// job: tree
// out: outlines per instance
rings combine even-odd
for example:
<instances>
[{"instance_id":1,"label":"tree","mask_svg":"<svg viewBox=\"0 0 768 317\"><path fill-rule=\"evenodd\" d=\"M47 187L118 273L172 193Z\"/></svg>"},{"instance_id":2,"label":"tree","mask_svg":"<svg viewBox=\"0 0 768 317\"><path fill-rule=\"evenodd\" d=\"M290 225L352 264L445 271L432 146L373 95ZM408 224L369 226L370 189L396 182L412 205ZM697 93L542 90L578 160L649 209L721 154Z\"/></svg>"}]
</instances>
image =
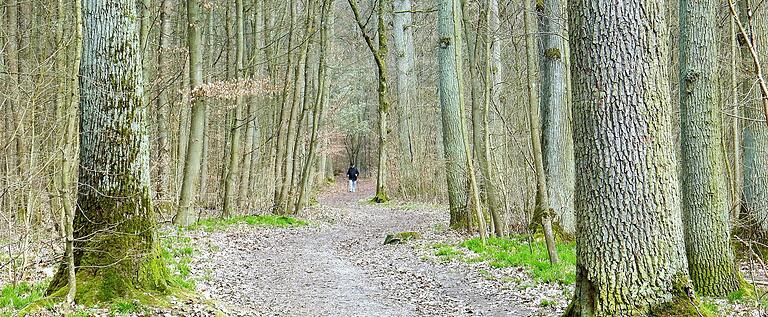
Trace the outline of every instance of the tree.
<instances>
[{"instance_id":1,"label":"tree","mask_svg":"<svg viewBox=\"0 0 768 317\"><path fill-rule=\"evenodd\" d=\"M576 171L577 265L575 295L564 316L617 316L666 315L659 310L693 302L687 295L691 289L686 265L675 152L671 118L673 111L669 93L666 2L662 0L626 0L620 7L611 1L576 0L569 3L570 32L574 102L573 106ZM698 315L695 309L678 311L675 316Z\"/></svg>"},{"instance_id":2,"label":"tree","mask_svg":"<svg viewBox=\"0 0 768 317\"><path fill-rule=\"evenodd\" d=\"M400 150L400 168L401 188L405 188L405 184L414 182L413 176L407 172L412 170L416 150L413 143L412 124L415 104L416 82L414 66L416 54L414 43L414 31L412 5L411 0L393 0L393 35L395 51L397 90L396 94L398 122L398 138Z\"/></svg>"},{"instance_id":3,"label":"tree","mask_svg":"<svg viewBox=\"0 0 768 317\"><path fill-rule=\"evenodd\" d=\"M541 112L542 146L544 169L546 177L549 205L557 216L564 233L572 236L575 232L574 209L573 200L574 191L575 165L573 153L573 142L571 122L571 109L569 92L567 56L568 52L564 38L566 34L564 4L562 0L543 0L538 8L539 12L539 22L541 34L540 48Z\"/></svg>"},{"instance_id":4,"label":"tree","mask_svg":"<svg viewBox=\"0 0 768 317\"><path fill-rule=\"evenodd\" d=\"M462 55L461 7L457 0L439 0L438 5L438 48L439 82L438 86L443 130L443 138L450 211L450 224L452 228L459 230L467 230L471 229L472 217L469 202L474 210L478 221L481 237L485 239L486 231L485 218L482 213L476 179L471 157L469 139L464 116L463 78Z\"/></svg>"},{"instance_id":5,"label":"tree","mask_svg":"<svg viewBox=\"0 0 768 317\"><path fill-rule=\"evenodd\" d=\"M765 35L768 30L768 9L765 5L752 7L751 1L742 1L738 1L740 17L735 20L740 30L740 37L742 68L745 72L741 83L742 97L749 101L743 111L744 117L748 120L744 120L742 136L743 152L743 166L742 171L743 181L742 204L743 211L741 215L744 227L750 234L764 242L768 240L768 194L768 178L764 175L768 169L768 127L763 120L761 96L760 92L754 91L755 77L760 81L762 66L760 60L768 59L768 50L765 49L768 44L768 39Z\"/></svg>"},{"instance_id":6,"label":"tree","mask_svg":"<svg viewBox=\"0 0 768 317\"><path fill-rule=\"evenodd\" d=\"M236 103L233 116L230 127L231 128L230 137L229 158L227 165L224 191L223 216L227 217L231 216L235 205L234 195L237 190L236 183L236 176L239 172L240 152L240 127L243 121L242 114L244 97L240 94L236 96ZM245 49L244 30L244 11L243 0L235 0L236 4L235 14L236 36L236 71L238 80L243 79L244 73L244 53Z\"/></svg>"},{"instance_id":7,"label":"tree","mask_svg":"<svg viewBox=\"0 0 768 317\"><path fill-rule=\"evenodd\" d=\"M203 82L203 70L201 33L204 26L203 21L200 16L200 5L199 0L187 0L187 42L189 58L189 88L192 100L191 118L184 164L183 178L177 213L173 220L175 224L185 226L189 225L194 222L195 197L197 196L197 188L200 177L201 161L205 128L206 106L203 94L199 89Z\"/></svg>"},{"instance_id":8,"label":"tree","mask_svg":"<svg viewBox=\"0 0 768 317\"><path fill-rule=\"evenodd\" d=\"M724 165L724 149L721 141L722 123L720 116L720 96L718 88L718 46L716 34L720 2L715 0L696 1L684 0L680 2L680 96L682 159L682 206L685 228L685 243L690 276L697 291L705 295L724 296L740 288L740 280L730 242L729 205L727 201L727 191Z\"/></svg>"},{"instance_id":9,"label":"tree","mask_svg":"<svg viewBox=\"0 0 768 317\"><path fill-rule=\"evenodd\" d=\"M388 69L386 61L388 53L388 35L384 16L387 5L387 0L379 0L376 10L377 20L377 39L378 45L375 45L372 37L368 35L362 18L356 0L348 0L353 12L356 23L375 61L378 72L378 116L379 120L378 127L378 149L376 194L372 201L379 203L383 203L389 200L386 184L387 162L388 116L390 107L388 81Z\"/></svg>"},{"instance_id":10,"label":"tree","mask_svg":"<svg viewBox=\"0 0 768 317\"><path fill-rule=\"evenodd\" d=\"M555 264L559 262L559 257L556 250L556 242L553 230L553 213L550 203L547 175L545 171L542 144L540 102L536 83L537 59L536 49L537 47L535 35L537 33L535 19L531 0L524 0L524 8L526 36L526 57L528 69L527 73L528 109L530 128L531 149L533 153L533 162L536 180L536 189L534 219L532 225L541 224L545 238L550 263Z\"/></svg>"},{"instance_id":11,"label":"tree","mask_svg":"<svg viewBox=\"0 0 768 317\"><path fill-rule=\"evenodd\" d=\"M110 301L141 291L165 291L168 287L168 273L160 253L156 230L156 215L150 194L149 142L146 124L147 111L143 104L143 78L136 7L135 0L110 1L85 0L83 4L83 44L80 89L80 161L77 210L74 220L75 240L74 263L77 267L78 300ZM65 261L51 283L48 293L55 295L61 290L66 291L68 269Z\"/></svg>"}]
</instances>

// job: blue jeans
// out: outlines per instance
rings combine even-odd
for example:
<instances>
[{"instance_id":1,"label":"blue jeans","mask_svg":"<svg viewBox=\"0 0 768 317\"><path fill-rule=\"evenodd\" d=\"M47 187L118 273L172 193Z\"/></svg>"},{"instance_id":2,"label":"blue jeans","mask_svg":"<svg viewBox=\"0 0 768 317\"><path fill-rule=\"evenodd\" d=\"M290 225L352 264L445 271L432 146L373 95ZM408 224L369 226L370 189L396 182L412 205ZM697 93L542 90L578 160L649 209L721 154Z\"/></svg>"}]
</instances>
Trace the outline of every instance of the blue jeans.
<instances>
[{"instance_id":1,"label":"blue jeans","mask_svg":"<svg viewBox=\"0 0 768 317\"><path fill-rule=\"evenodd\" d=\"M356 192L357 185L357 181L355 180L349 180L349 192Z\"/></svg>"}]
</instances>

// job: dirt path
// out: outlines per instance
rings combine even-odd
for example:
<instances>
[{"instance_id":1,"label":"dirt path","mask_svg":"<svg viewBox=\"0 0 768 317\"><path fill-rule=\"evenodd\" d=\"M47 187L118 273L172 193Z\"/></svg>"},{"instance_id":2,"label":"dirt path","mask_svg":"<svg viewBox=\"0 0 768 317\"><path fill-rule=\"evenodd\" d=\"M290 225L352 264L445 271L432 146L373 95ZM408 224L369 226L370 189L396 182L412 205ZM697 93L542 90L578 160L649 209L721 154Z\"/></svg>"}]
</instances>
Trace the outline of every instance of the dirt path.
<instances>
[{"instance_id":1,"label":"dirt path","mask_svg":"<svg viewBox=\"0 0 768 317\"><path fill-rule=\"evenodd\" d=\"M349 194L341 184L319 199L320 205L302 216L310 220L312 226L292 229L273 229L241 227L196 238L197 247L203 250L193 264L193 273L201 279L197 286L204 294L221 303L223 310L235 316L535 316L546 315L520 304L520 290L494 279L485 278L473 269L429 260L432 251L425 241L432 239L447 225L447 211L430 208L423 210L398 210L368 205L359 201L371 196L371 184L363 182L359 193ZM382 242L388 233L414 231L424 234L424 242L384 246Z\"/></svg>"}]
</instances>

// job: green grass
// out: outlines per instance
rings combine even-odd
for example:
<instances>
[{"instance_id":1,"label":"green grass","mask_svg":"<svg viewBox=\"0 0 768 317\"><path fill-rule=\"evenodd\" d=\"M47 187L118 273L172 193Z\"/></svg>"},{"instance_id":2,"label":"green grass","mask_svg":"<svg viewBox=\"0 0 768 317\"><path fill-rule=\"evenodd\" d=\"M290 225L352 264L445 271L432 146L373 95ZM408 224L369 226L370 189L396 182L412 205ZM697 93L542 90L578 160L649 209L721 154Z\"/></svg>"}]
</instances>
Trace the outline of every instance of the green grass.
<instances>
[{"instance_id":1,"label":"green grass","mask_svg":"<svg viewBox=\"0 0 768 317\"><path fill-rule=\"evenodd\" d=\"M191 239L181 235L179 230L175 235L171 234L163 237L161 255L171 271L171 282L176 285L184 289L194 292L196 286L194 280L190 278L190 266L194 252Z\"/></svg>"},{"instance_id":2,"label":"green grass","mask_svg":"<svg viewBox=\"0 0 768 317\"><path fill-rule=\"evenodd\" d=\"M113 304L112 308L113 316L115 312L116 313L125 314L138 313L144 310L138 302L123 301Z\"/></svg>"},{"instance_id":3,"label":"green grass","mask_svg":"<svg viewBox=\"0 0 768 317\"><path fill-rule=\"evenodd\" d=\"M8 309L13 310L18 310L24 307L30 303L40 299L44 297L48 282L41 282L33 285L26 282L20 282L16 286L8 285L2 288L2 292L0 294L0 312Z\"/></svg>"},{"instance_id":4,"label":"green grass","mask_svg":"<svg viewBox=\"0 0 768 317\"><path fill-rule=\"evenodd\" d=\"M279 227L289 227L304 226L309 224L305 221L286 216L266 215L249 215L247 216L237 216L224 219L217 218L202 220L188 227L189 230L203 230L207 232L211 232L221 230L232 225L243 224L254 226Z\"/></svg>"},{"instance_id":5,"label":"green grass","mask_svg":"<svg viewBox=\"0 0 768 317\"><path fill-rule=\"evenodd\" d=\"M443 261L450 261L455 259L460 258L464 255L464 252L458 250L454 247L446 244L437 244L433 245L433 249L435 249L434 254L439 257Z\"/></svg>"},{"instance_id":6,"label":"green grass","mask_svg":"<svg viewBox=\"0 0 768 317\"><path fill-rule=\"evenodd\" d=\"M525 237L514 237L510 238L489 238L484 246L479 238L464 241L461 245L479 255L470 261L486 261L492 266L497 268L510 267L523 267L528 268L531 275L536 281L546 283L558 283L568 285L575 284L575 266L576 260L575 243L558 244L557 249L561 262L555 265L550 265L545 242L536 240L530 244Z\"/></svg>"}]
</instances>

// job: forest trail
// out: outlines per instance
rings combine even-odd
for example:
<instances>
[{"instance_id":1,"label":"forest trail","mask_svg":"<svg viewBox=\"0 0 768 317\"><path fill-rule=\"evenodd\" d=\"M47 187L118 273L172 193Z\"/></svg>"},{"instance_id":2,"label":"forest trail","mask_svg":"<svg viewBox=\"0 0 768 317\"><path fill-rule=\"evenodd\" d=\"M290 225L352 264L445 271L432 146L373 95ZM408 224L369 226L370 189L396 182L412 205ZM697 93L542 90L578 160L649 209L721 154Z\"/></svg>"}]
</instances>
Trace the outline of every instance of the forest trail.
<instances>
[{"instance_id":1,"label":"forest trail","mask_svg":"<svg viewBox=\"0 0 768 317\"><path fill-rule=\"evenodd\" d=\"M207 281L198 283L200 290L218 302L223 310L233 316L535 316L531 309L517 306L519 291L505 287L503 283L484 278L479 274L456 265L424 260L433 251L422 242L394 245L382 245L386 234L407 231L416 231L425 235L425 241L442 224L447 225L447 211L427 208L423 210L403 210L369 205L363 201L372 196L373 183L362 181L356 194L346 192L346 183L341 182L319 197L319 206L310 209L304 217L311 221L311 226L289 229L241 227L196 238L198 249L205 249L193 264L193 273Z\"/></svg>"}]
</instances>

